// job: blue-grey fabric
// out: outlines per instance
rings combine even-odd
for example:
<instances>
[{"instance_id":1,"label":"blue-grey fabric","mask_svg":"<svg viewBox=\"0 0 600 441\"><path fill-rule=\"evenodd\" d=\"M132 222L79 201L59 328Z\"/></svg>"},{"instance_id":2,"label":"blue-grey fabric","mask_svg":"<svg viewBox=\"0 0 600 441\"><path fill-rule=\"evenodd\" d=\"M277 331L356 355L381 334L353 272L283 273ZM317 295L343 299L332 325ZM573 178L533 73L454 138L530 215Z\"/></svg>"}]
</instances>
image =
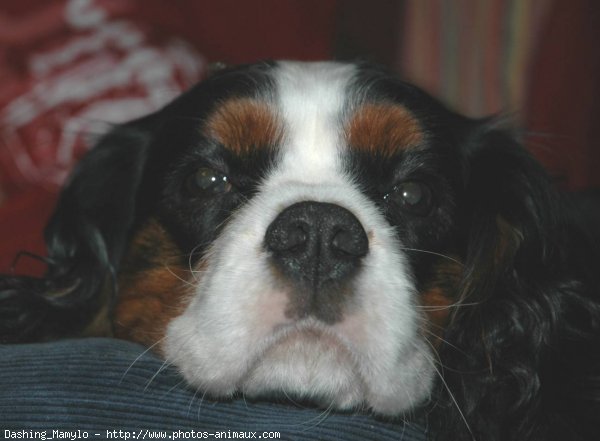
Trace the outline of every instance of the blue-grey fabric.
<instances>
[{"instance_id":1,"label":"blue-grey fabric","mask_svg":"<svg viewBox=\"0 0 600 441\"><path fill-rule=\"evenodd\" d=\"M187 386L175 369L164 365L163 361L139 345L115 339L81 339L38 344L0 346L0 437L5 435L5 430L26 430L81 429L105 434L107 430L124 430L133 431L148 430L221 432L225 431L258 432L279 432L283 440L383 440L422 441L426 439L424 430L419 424L383 421L361 414L343 414L291 405L262 402L249 403L242 399L225 402L210 401Z\"/></svg>"}]
</instances>

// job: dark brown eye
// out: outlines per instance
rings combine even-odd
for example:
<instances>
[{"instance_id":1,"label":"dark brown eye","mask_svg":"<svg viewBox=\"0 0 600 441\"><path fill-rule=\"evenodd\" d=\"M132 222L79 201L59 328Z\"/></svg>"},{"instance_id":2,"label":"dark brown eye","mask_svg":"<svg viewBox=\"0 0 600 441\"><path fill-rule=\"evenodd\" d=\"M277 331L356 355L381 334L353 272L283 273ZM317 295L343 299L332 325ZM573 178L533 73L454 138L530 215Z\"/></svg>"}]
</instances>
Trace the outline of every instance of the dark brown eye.
<instances>
[{"instance_id":1,"label":"dark brown eye","mask_svg":"<svg viewBox=\"0 0 600 441\"><path fill-rule=\"evenodd\" d=\"M186 179L185 186L187 191L190 195L207 194L220 194L229 192L232 187L228 180L227 176L217 171L207 167L201 167L191 174Z\"/></svg>"},{"instance_id":2,"label":"dark brown eye","mask_svg":"<svg viewBox=\"0 0 600 441\"><path fill-rule=\"evenodd\" d=\"M385 201L393 204L401 209L420 216L425 216L429 214L432 208L433 202L433 196L430 187L423 183L418 181L406 181L395 186L392 191L384 196Z\"/></svg>"}]
</instances>

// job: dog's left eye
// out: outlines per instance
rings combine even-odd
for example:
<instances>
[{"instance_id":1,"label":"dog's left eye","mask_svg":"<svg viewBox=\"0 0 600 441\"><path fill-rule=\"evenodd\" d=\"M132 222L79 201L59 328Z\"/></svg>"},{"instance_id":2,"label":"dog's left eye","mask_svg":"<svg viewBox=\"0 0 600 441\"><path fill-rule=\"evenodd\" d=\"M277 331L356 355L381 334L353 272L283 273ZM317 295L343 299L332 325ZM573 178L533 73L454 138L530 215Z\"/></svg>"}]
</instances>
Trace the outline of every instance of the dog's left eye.
<instances>
[{"instance_id":1,"label":"dog's left eye","mask_svg":"<svg viewBox=\"0 0 600 441\"><path fill-rule=\"evenodd\" d=\"M433 205L433 197L432 192L429 186L419 181L406 181L395 186L392 191L384 196L385 201L393 204L401 209L420 216L425 216L429 214Z\"/></svg>"},{"instance_id":2,"label":"dog's left eye","mask_svg":"<svg viewBox=\"0 0 600 441\"><path fill-rule=\"evenodd\" d=\"M217 171L207 167L201 167L187 177L185 183L186 190L191 195L195 195L199 193L210 194L217 194L229 192L232 187L227 176Z\"/></svg>"}]
</instances>

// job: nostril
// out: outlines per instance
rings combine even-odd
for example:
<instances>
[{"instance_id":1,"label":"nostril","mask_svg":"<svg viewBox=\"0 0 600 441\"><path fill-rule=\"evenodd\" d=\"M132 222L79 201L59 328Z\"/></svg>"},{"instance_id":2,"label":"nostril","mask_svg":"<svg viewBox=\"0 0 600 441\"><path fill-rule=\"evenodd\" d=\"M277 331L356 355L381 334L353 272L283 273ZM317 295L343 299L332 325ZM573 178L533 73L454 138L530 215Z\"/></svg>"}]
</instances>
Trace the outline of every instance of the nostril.
<instances>
[{"instance_id":1,"label":"nostril","mask_svg":"<svg viewBox=\"0 0 600 441\"><path fill-rule=\"evenodd\" d=\"M339 230L333 237L331 244L334 249L355 257L361 257L367 254L368 250L368 240L364 232L361 227L361 230L354 233L348 230L344 229Z\"/></svg>"},{"instance_id":2,"label":"nostril","mask_svg":"<svg viewBox=\"0 0 600 441\"><path fill-rule=\"evenodd\" d=\"M269 249L273 251L290 251L303 245L307 242L309 236L308 227L299 221L294 223L284 224L278 224L268 232L266 236L267 238L266 244Z\"/></svg>"},{"instance_id":3,"label":"nostril","mask_svg":"<svg viewBox=\"0 0 600 441\"><path fill-rule=\"evenodd\" d=\"M305 243L308 239L308 234L307 229L303 224L298 224L291 227L288 233L287 238L287 244L286 242L287 249L295 248Z\"/></svg>"}]
</instances>

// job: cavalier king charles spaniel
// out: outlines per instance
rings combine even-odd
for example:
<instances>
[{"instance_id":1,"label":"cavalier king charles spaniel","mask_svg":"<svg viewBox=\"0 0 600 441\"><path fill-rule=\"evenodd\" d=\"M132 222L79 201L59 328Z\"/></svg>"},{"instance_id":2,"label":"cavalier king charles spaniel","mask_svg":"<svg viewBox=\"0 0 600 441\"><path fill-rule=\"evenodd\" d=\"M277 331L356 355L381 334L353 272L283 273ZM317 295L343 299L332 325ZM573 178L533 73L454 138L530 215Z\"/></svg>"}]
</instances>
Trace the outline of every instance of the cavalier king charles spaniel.
<instances>
[{"instance_id":1,"label":"cavalier king charles spaniel","mask_svg":"<svg viewBox=\"0 0 600 441\"><path fill-rule=\"evenodd\" d=\"M540 165L493 119L470 119L451 111L419 89L367 64L267 62L219 71L159 111L111 130L80 162L63 192L46 230L48 271L43 278L7 276L0 279L0 334L4 342L29 342L77 336L112 335L151 346L178 368L187 382L216 398L243 397L259 399L287 396L339 410L362 409L388 418L425 409L437 439L457 441L599 440L600 406L600 205L595 194L564 195L556 190Z\"/></svg>"}]
</instances>

